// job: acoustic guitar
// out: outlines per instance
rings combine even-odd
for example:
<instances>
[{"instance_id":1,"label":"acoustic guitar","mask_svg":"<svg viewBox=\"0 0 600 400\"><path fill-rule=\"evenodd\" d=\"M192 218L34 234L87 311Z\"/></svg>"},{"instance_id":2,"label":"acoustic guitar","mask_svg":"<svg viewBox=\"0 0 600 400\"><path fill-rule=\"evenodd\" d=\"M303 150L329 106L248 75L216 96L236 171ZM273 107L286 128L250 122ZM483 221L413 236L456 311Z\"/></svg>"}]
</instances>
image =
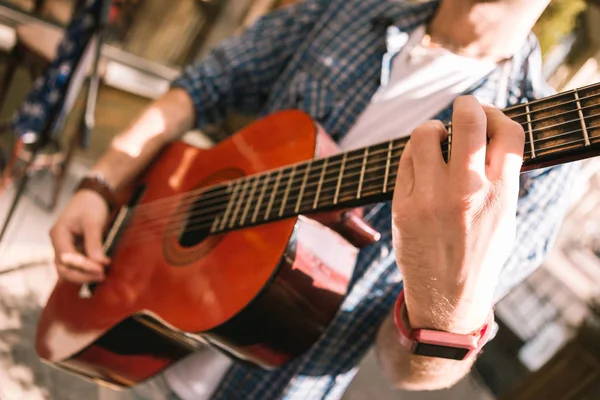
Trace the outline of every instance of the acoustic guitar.
<instances>
[{"instance_id":1,"label":"acoustic guitar","mask_svg":"<svg viewBox=\"0 0 600 400\"><path fill-rule=\"evenodd\" d=\"M204 346L212 346L238 361L264 368L276 368L306 352L321 337L339 309L349 285L358 249L379 239L379 234L362 219L360 207L392 199L399 159L408 137L342 153L308 115L297 110L286 110L262 119L206 151L178 142L165 149L129 192L122 194L123 201L106 232L105 248L112 261L104 282L81 286L59 280L50 296L39 321L36 342L37 353L43 361L96 382L127 388L143 381ZM506 109L505 114L522 125L526 135L523 172L600 155L600 83ZM452 124L448 124L449 139L441 146L446 157L452 150Z\"/></svg>"}]
</instances>

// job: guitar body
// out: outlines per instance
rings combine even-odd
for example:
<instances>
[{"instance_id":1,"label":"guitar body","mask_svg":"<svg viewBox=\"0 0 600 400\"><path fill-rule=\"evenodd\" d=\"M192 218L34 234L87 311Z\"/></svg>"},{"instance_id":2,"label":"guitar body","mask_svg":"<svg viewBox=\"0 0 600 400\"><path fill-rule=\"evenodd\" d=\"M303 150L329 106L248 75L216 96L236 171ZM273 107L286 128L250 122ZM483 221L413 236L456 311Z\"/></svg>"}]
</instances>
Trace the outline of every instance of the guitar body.
<instances>
[{"instance_id":1,"label":"guitar body","mask_svg":"<svg viewBox=\"0 0 600 400\"><path fill-rule=\"evenodd\" d=\"M296 111L285 111L259 121L209 150L201 150L182 143L175 143L165 150L138 182L141 188L130 213L113 221L113 233L117 233L106 281L96 284L90 298L79 297L80 286L63 281L57 283L40 318L36 342L37 353L45 362L100 383L122 387L135 385L159 373L173 363L206 345L214 346L238 360L267 368L275 368L306 352L323 334L345 295L358 250L333 230L309 218L295 217L215 235L194 228L193 217L186 218L192 203L183 193L201 193L203 187L335 152L335 146L307 115ZM327 249L329 254L319 254L319 249ZM151 206L143 205L165 198Z\"/></svg>"}]
</instances>

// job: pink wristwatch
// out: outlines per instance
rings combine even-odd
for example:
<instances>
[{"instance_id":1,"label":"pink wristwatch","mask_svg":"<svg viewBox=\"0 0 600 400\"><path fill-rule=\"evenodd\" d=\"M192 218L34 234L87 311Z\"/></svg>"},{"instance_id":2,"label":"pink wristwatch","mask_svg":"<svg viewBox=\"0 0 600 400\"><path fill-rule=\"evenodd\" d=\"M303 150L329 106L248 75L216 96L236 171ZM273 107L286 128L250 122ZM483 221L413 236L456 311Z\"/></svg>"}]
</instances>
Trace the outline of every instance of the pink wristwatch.
<instances>
[{"instance_id":1,"label":"pink wristwatch","mask_svg":"<svg viewBox=\"0 0 600 400\"><path fill-rule=\"evenodd\" d=\"M476 332L469 334L459 334L442 331L423 329L411 329L404 308L404 290L402 290L396 302L394 313L394 318L398 333L399 340L402 346L407 349L410 353L417 355L449 359L458 360L464 360L479 352L489 339L492 333L494 322L494 315L492 310L485 325Z\"/></svg>"}]
</instances>

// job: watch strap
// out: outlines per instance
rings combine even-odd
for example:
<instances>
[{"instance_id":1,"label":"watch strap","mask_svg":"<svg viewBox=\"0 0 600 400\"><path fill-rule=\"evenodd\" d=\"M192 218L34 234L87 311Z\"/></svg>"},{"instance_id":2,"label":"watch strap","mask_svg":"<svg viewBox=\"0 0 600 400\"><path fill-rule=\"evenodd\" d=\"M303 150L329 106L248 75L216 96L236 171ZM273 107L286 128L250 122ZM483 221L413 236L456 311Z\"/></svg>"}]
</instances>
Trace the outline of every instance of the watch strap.
<instances>
[{"instance_id":1,"label":"watch strap","mask_svg":"<svg viewBox=\"0 0 600 400\"><path fill-rule=\"evenodd\" d=\"M394 312L394 319L400 344L411 353L414 354L459 360L464 360L479 352L483 346L487 343L493 333L494 317L493 310L490 314L485 324L478 330L470 334L460 334L442 331L426 329L412 329L410 326L404 304L404 290L402 290L396 302Z\"/></svg>"},{"instance_id":2,"label":"watch strap","mask_svg":"<svg viewBox=\"0 0 600 400\"><path fill-rule=\"evenodd\" d=\"M102 175L98 174L93 174L95 175L90 175L83 178L78 185L75 191L90 190L95 192L100 195L107 204L111 213L113 212L117 204L117 197L114 190L110 184L106 181Z\"/></svg>"}]
</instances>

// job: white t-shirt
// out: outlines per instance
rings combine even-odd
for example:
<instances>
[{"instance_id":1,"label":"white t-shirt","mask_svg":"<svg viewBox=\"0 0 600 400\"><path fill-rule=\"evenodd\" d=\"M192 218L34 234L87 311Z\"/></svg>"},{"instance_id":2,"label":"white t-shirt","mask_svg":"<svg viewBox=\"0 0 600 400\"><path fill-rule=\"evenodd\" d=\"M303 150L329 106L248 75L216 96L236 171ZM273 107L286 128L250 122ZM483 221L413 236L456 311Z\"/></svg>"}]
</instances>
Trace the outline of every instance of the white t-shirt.
<instances>
[{"instance_id":1,"label":"white t-shirt","mask_svg":"<svg viewBox=\"0 0 600 400\"><path fill-rule=\"evenodd\" d=\"M458 55L442 48L425 48L421 44L425 34L425 26L420 26L411 34L403 48L392 60L391 75L387 85L382 85L340 144L342 149L351 150L409 135L418 125L434 117L448 106L458 96L471 88L493 71L497 64L491 61L484 61Z\"/></svg>"},{"instance_id":2,"label":"white t-shirt","mask_svg":"<svg viewBox=\"0 0 600 400\"><path fill-rule=\"evenodd\" d=\"M342 149L347 150L363 147L391 139L409 135L416 126L433 117L449 105L454 98L467 90L486 76L495 68L496 64L460 56L443 49L428 49L420 45L425 33L425 27L421 26L412 33L399 53L394 57L389 82L377 91L369 104L340 144ZM231 363L227 357L211 349L204 349L170 367L164 375L171 389L183 400L209 400Z\"/></svg>"}]
</instances>

